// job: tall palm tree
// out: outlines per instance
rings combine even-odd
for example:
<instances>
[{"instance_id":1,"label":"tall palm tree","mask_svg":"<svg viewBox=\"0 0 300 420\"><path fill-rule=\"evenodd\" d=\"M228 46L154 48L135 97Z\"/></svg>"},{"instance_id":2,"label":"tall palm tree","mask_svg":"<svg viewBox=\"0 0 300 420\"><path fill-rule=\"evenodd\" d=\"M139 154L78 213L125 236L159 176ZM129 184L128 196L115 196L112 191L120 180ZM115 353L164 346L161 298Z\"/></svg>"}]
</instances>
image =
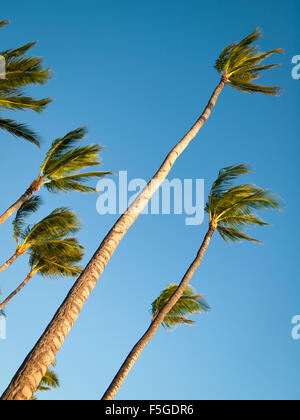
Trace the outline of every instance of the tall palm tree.
<instances>
[{"instance_id":1,"label":"tall palm tree","mask_svg":"<svg viewBox=\"0 0 300 420\"><path fill-rule=\"evenodd\" d=\"M101 165L99 154L102 148L99 144L83 146L78 146L77 143L86 136L87 132L86 128L79 128L70 132L63 137L55 140L47 154L41 167L37 178L18 200L0 216L0 225L6 221L17 210L36 192L43 186L51 193L75 191L85 193L96 192L95 188L86 185L87 181L92 178L100 178L112 173L105 171L82 172L84 169Z\"/></svg>"},{"instance_id":2,"label":"tall palm tree","mask_svg":"<svg viewBox=\"0 0 300 420\"><path fill-rule=\"evenodd\" d=\"M97 283L107 264L115 251L121 240L138 217L161 184L169 173L177 159L184 151L210 116L218 97L228 82L234 87L249 93L252 86L256 86L252 81L258 78L264 68L260 64L266 57L283 50L274 50L267 53L260 53L257 47L252 45L261 35L260 30L256 30L239 43L234 43L223 51L217 61L216 66L221 74L221 79L203 112L197 121L191 129L170 152L157 172L138 197L114 225L71 290L63 303L60 307L44 333L20 369L3 395L2 399L23 399L30 398L41 378L44 369L43 365L49 358L41 348L47 348L50 353L55 346L55 353L57 353L76 320L87 298ZM257 91L271 95L277 95L280 89L276 87L261 87ZM244 88L240 85L234 83L237 77L246 81ZM40 372L33 376L31 371ZM25 392L23 383L27 383ZM59 334L60 340L55 339ZM78 306L78 299L82 300Z\"/></svg>"},{"instance_id":3,"label":"tall palm tree","mask_svg":"<svg viewBox=\"0 0 300 420\"><path fill-rule=\"evenodd\" d=\"M51 73L49 69L43 67L42 59L38 57L27 57L26 55L31 48L36 45L36 42L30 42L16 49L11 49L0 52L0 56L5 60L5 74L0 74L0 110L32 110L38 113L42 112L51 101L49 98L38 100L24 94L23 87L40 84L43 85L49 80ZM37 134L25 124L19 123L11 119L6 119L0 118L0 128L17 137L25 139L38 146L40 145L39 138ZM1 21L0 28L6 25L8 21Z\"/></svg>"},{"instance_id":4,"label":"tall palm tree","mask_svg":"<svg viewBox=\"0 0 300 420\"><path fill-rule=\"evenodd\" d=\"M39 196L34 196L25 202L18 211L13 223L14 238L17 246L13 255L0 268L0 273L10 266L16 261L16 259L25 254L31 255L40 249L41 246L44 250L44 246L57 246L62 237L66 244L70 243L72 246L73 239L65 238L66 235L77 233L80 228L80 223L76 214L71 210L67 208L58 208L33 226L26 226L26 219L40 207L41 201Z\"/></svg>"},{"instance_id":5,"label":"tall palm tree","mask_svg":"<svg viewBox=\"0 0 300 420\"><path fill-rule=\"evenodd\" d=\"M166 300L160 307L147 331L134 347L128 356L103 397L104 400L112 400L115 396L126 377L146 346L150 341L162 323L166 321L166 317L173 313L174 309L184 294L192 277L201 263L207 249L214 233L217 230L225 241L236 241L245 240L253 242L260 242L244 233L245 228L253 225L264 226L268 225L256 214L255 210L265 210L271 208L279 209L280 201L277 197L266 190L249 184L232 187L233 180L242 174L249 173L249 168L245 165L238 165L225 168L220 171L219 175L212 188L207 202L206 211L209 215L210 220L209 225L209 229L195 259L189 267L180 284Z\"/></svg>"},{"instance_id":6,"label":"tall palm tree","mask_svg":"<svg viewBox=\"0 0 300 420\"><path fill-rule=\"evenodd\" d=\"M59 379L56 373L53 369L49 368L43 378L37 389L37 391L43 392L57 389L60 386ZM35 395L30 399L33 400L38 400L37 396ZM57 365L53 361L52 366L54 367Z\"/></svg>"},{"instance_id":7,"label":"tall palm tree","mask_svg":"<svg viewBox=\"0 0 300 420\"><path fill-rule=\"evenodd\" d=\"M70 236L79 230L79 222L75 213L65 208L61 208L54 211L40 222L33 226L25 227L21 212L18 214L14 224L15 231L15 235L18 245L17 256L25 253L29 255L30 271L25 279L0 305L0 312L7 305L16 294L20 292L33 277L37 273L44 277L62 276L69 277L75 277L79 275L82 270L77 264L82 260L83 252L83 247L78 243L77 239ZM17 239L22 238L21 244Z\"/></svg>"}]
</instances>

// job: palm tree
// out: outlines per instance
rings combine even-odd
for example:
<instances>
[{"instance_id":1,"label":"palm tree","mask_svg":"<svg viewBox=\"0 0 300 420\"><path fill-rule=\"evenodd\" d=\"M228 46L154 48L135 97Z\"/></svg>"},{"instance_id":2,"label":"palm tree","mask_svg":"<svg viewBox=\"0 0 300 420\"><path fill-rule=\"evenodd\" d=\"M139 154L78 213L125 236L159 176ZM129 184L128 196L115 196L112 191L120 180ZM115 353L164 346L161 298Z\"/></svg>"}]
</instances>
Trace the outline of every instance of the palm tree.
<instances>
[{"instance_id":1,"label":"palm tree","mask_svg":"<svg viewBox=\"0 0 300 420\"><path fill-rule=\"evenodd\" d=\"M44 277L62 276L69 277L77 277L83 270L77 265L82 259L84 247L80 246L76 238L69 236L79 230L79 222L75 213L65 208L61 208L54 211L40 222L33 226L24 227L24 213L21 208L14 223L15 235L18 245L17 251L15 257L25 253L29 255L30 271L25 279L0 305L0 312L7 305L16 294L20 292L33 277L37 273ZM19 238L23 240L19 244Z\"/></svg>"},{"instance_id":2,"label":"palm tree","mask_svg":"<svg viewBox=\"0 0 300 420\"><path fill-rule=\"evenodd\" d=\"M37 391L43 392L47 391L48 392L55 389L59 388L60 385L58 377L56 373L53 369L49 368L46 373L42 380L37 389ZM30 399L33 400L38 400L38 399L35 395ZM54 367L57 365L53 361L52 366Z\"/></svg>"},{"instance_id":3,"label":"palm tree","mask_svg":"<svg viewBox=\"0 0 300 420\"><path fill-rule=\"evenodd\" d=\"M38 113L42 112L51 101L49 98L38 100L24 94L23 89L24 87L38 84L43 85L49 80L51 73L49 69L43 67L42 59L38 57L27 57L26 54L32 47L36 45L36 42L30 42L16 49L11 49L0 52L0 56L5 60L5 75L0 74L0 110L32 110ZM39 146L40 144L38 135L26 125L15 121L11 119L6 119L0 118L0 128L17 137L23 138L36 145ZM6 25L8 21L1 21L0 28Z\"/></svg>"},{"instance_id":4,"label":"palm tree","mask_svg":"<svg viewBox=\"0 0 300 420\"><path fill-rule=\"evenodd\" d=\"M206 313L211 309L205 300L204 300L202 295L196 295L194 289L188 285L183 292L182 295L171 309L165 316L161 323L162 326L167 330L171 330L176 326L185 324L194 326L195 322L187 318L187 315L192 315L202 313ZM178 288L178 284L171 284L161 292L160 296L152 303L152 317L151 326L155 320L171 297ZM120 374L120 370L115 379L103 398L104 400L111 399L110 396L112 392L116 394L127 375L130 369L126 373L122 374L121 382L118 378ZM137 360L135 357L136 348L143 346L143 336L131 352L127 359L131 369ZM117 385L115 384L115 380L118 380ZM151 337L148 342L151 340Z\"/></svg>"},{"instance_id":5,"label":"palm tree","mask_svg":"<svg viewBox=\"0 0 300 420\"><path fill-rule=\"evenodd\" d=\"M191 264L178 287L172 290L172 292L155 313L155 317L147 331L134 347L128 356L103 397L104 400L112 400L115 396L126 377L146 346L150 341L162 323L166 321L166 317L173 313L174 309L184 294L192 277L201 263L207 249L214 233L217 230L225 241L236 241L245 240L253 242L260 242L244 233L245 228L253 225L264 226L268 225L256 214L255 210L265 210L271 208L279 209L280 201L277 197L266 190L249 184L233 187L232 183L239 175L249 173L249 168L245 165L238 165L225 168L220 171L219 175L212 188L207 203L206 210L210 218L209 229L195 259Z\"/></svg>"},{"instance_id":6,"label":"palm tree","mask_svg":"<svg viewBox=\"0 0 300 420\"><path fill-rule=\"evenodd\" d=\"M55 353L57 353L76 320L87 298L97 283L107 264L115 251L121 240L138 217L161 184L169 173L177 159L184 151L210 116L218 97L228 82L234 87L247 92L251 90L245 87L257 86L251 82L258 78L264 69L260 64L266 57L283 50L274 50L267 53L261 53L253 44L261 35L261 31L257 30L243 40L228 47L221 53L216 65L221 75L221 79L203 112L197 121L191 129L170 152L157 172L145 188L133 203L114 225L101 244L89 263L60 307L41 338L29 355L3 395L3 399L30 398L38 383L45 368L44 363L49 359L44 351L46 347L50 353L55 345ZM271 95L278 95L279 87L260 87L259 92ZM233 85L237 77L247 80L243 90L241 85ZM40 372L33 377L31 371ZM56 339L59 331L60 341ZM79 296L82 304L78 305ZM66 318L73 321L66 323ZM23 385L27 384L25 393Z\"/></svg>"},{"instance_id":7,"label":"palm tree","mask_svg":"<svg viewBox=\"0 0 300 420\"><path fill-rule=\"evenodd\" d=\"M18 211L13 223L14 238L17 246L16 250L9 260L0 267L0 273L10 266L16 261L16 259L25 254L31 255L36 252L39 252L40 247L51 246L53 243L56 247L58 243L65 235L70 235L70 233L76 233L80 228L80 223L76 214L68 208L59 208L55 210L46 217L31 227L26 227L25 222L26 218L28 217L39 209L41 201L39 196L34 196L25 202ZM72 240L65 238L66 242L72 244Z\"/></svg>"},{"instance_id":8,"label":"palm tree","mask_svg":"<svg viewBox=\"0 0 300 420\"><path fill-rule=\"evenodd\" d=\"M99 144L83 146L77 146L78 141L82 139L86 136L87 132L86 128L78 128L53 142L51 147L47 154L41 167L37 178L20 198L7 210L0 216L0 225L5 221L16 211L36 192L43 186L51 193L75 191L85 193L91 193L97 190L85 184L90 178L100 178L112 173L110 172L99 171L87 172L80 172L84 169L100 165L99 154L102 148Z\"/></svg>"}]
</instances>

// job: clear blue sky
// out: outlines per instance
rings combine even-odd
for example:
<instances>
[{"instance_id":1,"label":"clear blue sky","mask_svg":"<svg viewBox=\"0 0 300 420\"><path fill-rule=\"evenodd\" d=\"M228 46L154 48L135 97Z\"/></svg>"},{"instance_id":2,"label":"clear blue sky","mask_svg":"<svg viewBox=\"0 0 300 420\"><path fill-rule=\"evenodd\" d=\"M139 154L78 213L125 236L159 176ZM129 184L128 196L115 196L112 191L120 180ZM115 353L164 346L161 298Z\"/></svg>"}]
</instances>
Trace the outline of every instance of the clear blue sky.
<instances>
[{"instance_id":1,"label":"clear blue sky","mask_svg":"<svg viewBox=\"0 0 300 420\"><path fill-rule=\"evenodd\" d=\"M54 76L48 86L33 90L37 96L52 96L55 100L42 116L29 113L14 115L37 129L44 139L42 151L2 133L2 146L0 188L2 192L1 210L5 209L26 189L37 173L42 157L53 139L78 126L87 125L90 129L89 141L100 141L105 147L102 156L104 170L127 170L131 178L150 178L168 151L198 117L218 81L218 76L213 67L216 57L224 46L244 36L259 26L264 30L261 49L284 48L283 65L269 73L264 80L268 83L282 86L284 90L280 98L243 94L226 87L211 118L195 141L177 162L169 178L205 178L207 190L220 168L231 164L249 162L255 169L251 181L280 193L286 203L285 212L265 214L273 227L255 232L265 246L246 244L228 246L216 235L201 267L191 282L197 291L205 295L213 310L210 314L197 317L197 326L179 328L171 333L161 330L146 349L117 396L121 399L300 399L300 341L291 340L291 318L300 313L299 252L299 82L291 78L291 58L300 53L299 36L299 4L297 0L180 1L54 1L46 4L34 0L7 3L1 7L1 19L10 19L11 25L1 31L1 49L17 46L31 40L40 40L35 51L53 68ZM150 304L167 284L179 281L199 246L208 225L185 227L184 216L141 216L121 243L58 355L57 368L61 383L60 390L39 397L45 399L99 399L127 354L149 323ZM46 281L37 276L7 309L7 341L0 341L0 391L4 390L11 378L50 320L72 284L72 280ZM115 220L116 216L99 216L96 211L96 196L75 194L55 196L43 193L45 204L40 213L40 218L61 205L71 206L78 212L85 226L79 238L86 248L86 263ZM25 257L1 275L0 286L5 295L24 279L28 268ZM14 250L10 222L1 228L0 254L4 261Z\"/></svg>"}]
</instances>

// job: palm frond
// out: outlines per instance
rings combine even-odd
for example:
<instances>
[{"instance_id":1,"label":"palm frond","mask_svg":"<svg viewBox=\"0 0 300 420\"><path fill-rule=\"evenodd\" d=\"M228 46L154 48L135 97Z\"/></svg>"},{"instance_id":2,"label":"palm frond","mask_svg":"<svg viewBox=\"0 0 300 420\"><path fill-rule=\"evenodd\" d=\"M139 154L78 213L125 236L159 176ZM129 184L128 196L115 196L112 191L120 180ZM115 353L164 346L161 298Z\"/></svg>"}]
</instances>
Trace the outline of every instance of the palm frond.
<instances>
[{"instance_id":1,"label":"palm frond","mask_svg":"<svg viewBox=\"0 0 300 420\"><path fill-rule=\"evenodd\" d=\"M80 223L76 213L68 208L59 208L55 210L42 220L31 228L24 239L24 242L31 245L36 242L40 243L41 239L47 240L54 237L68 235L72 233L76 233L80 228Z\"/></svg>"},{"instance_id":2,"label":"palm frond","mask_svg":"<svg viewBox=\"0 0 300 420\"><path fill-rule=\"evenodd\" d=\"M55 140L46 155L46 157L42 166L42 172L48 174L49 171L48 166L49 165L50 169L54 162L57 162L63 155L65 153L71 151L74 146L77 142L85 137L87 133L86 127L81 127L68 133L63 137Z\"/></svg>"},{"instance_id":3,"label":"palm frond","mask_svg":"<svg viewBox=\"0 0 300 420\"><path fill-rule=\"evenodd\" d=\"M56 373L52 369L48 369L41 382L38 388L38 390L44 390L46 389L41 389L41 387L46 387L47 389L45 390L49 390L58 388L60 386L58 377Z\"/></svg>"},{"instance_id":4,"label":"palm frond","mask_svg":"<svg viewBox=\"0 0 300 420\"><path fill-rule=\"evenodd\" d=\"M25 220L25 219L33 213L35 213L39 208L41 204L41 198L38 196L33 196L24 203L17 212L16 216L13 222L14 236L16 240L24 234Z\"/></svg>"},{"instance_id":5,"label":"palm frond","mask_svg":"<svg viewBox=\"0 0 300 420\"><path fill-rule=\"evenodd\" d=\"M195 323L188 319L186 315L191 315L199 313L207 312L211 309L205 300L204 300L202 295L196 295L193 288L188 285L183 294L176 304L173 307L165 318L162 324L166 329L171 329L175 326L181 324L185 324L192 325ZM170 284L152 304L152 313L153 319L165 305L177 290L178 286L177 284Z\"/></svg>"},{"instance_id":6,"label":"palm frond","mask_svg":"<svg viewBox=\"0 0 300 420\"><path fill-rule=\"evenodd\" d=\"M96 189L88 186L82 183L87 181L91 178L102 178L107 175L112 175L112 172L102 171L86 173L68 176L58 179L52 179L48 181L44 184L47 190L52 193L61 192L68 192L75 191L79 192L86 193L96 192Z\"/></svg>"},{"instance_id":7,"label":"palm frond","mask_svg":"<svg viewBox=\"0 0 300 420\"><path fill-rule=\"evenodd\" d=\"M210 220L217 228L222 238L228 241L236 241L245 240L253 242L260 242L245 234L244 230L252 226L266 226L269 224L260 218L256 211L266 210L271 208L279 210L282 205L282 201L279 197L267 190L251 184L240 185L233 187L233 180L239 176L250 172L248 165L236 165L225 168L220 171L217 179L213 185L206 206L206 211L210 216Z\"/></svg>"},{"instance_id":8,"label":"palm frond","mask_svg":"<svg viewBox=\"0 0 300 420\"><path fill-rule=\"evenodd\" d=\"M33 85L43 85L50 79L51 75L50 69L44 67L41 57L31 57L25 56L28 52L36 43L32 42L24 45L18 48L10 49L0 52L0 54L5 60L5 77L0 77L0 110L19 111L32 110L39 113L42 112L51 101L51 98L37 99L25 94L23 88ZM23 138L36 145L39 146L39 139L36 133L24 124L18 123L10 119L0 119L0 129L3 129L17 137ZM1 21L0 28L9 22Z\"/></svg>"},{"instance_id":9,"label":"palm frond","mask_svg":"<svg viewBox=\"0 0 300 420\"><path fill-rule=\"evenodd\" d=\"M25 139L39 147L40 145L39 136L25 124L17 123L16 121L9 119L0 119L0 129L2 129L8 132L14 136L17 137Z\"/></svg>"}]
</instances>

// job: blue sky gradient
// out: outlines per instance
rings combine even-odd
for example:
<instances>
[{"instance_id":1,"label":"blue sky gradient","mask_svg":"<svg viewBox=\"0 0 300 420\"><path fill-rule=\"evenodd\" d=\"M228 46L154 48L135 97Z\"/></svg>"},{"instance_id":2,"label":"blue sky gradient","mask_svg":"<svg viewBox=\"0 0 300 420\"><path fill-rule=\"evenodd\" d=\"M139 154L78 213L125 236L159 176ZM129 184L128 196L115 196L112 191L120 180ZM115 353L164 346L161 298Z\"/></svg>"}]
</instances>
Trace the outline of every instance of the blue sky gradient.
<instances>
[{"instance_id":1,"label":"blue sky gradient","mask_svg":"<svg viewBox=\"0 0 300 420\"><path fill-rule=\"evenodd\" d=\"M103 170L127 170L130 178L150 179L170 149L197 119L219 80L213 65L222 48L259 27L265 32L260 44L263 50L283 47L286 53L278 59L283 65L263 77L264 83L283 86L281 98L244 94L226 87L210 119L190 146L178 160L168 178L204 178L207 193L219 169L232 164L248 162L256 171L246 179L279 193L286 203L284 213L270 212L264 216L273 226L251 232L264 242L263 247L246 243L228 246L216 234L201 267L191 282L197 291L204 294L213 310L207 315L198 316L196 327L180 327L170 333L161 329L143 353L118 394L118 399L300 399L300 341L291 340L292 316L300 314L299 251L299 81L291 79L292 57L300 53L299 38L299 4L297 0L231 1L144 1L128 0L71 2L54 0L47 6L33 0L29 4L19 1L3 5L1 19L9 19L11 24L1 31L1 49L17 46L34 39L39 41L34 53L45 57L45 63L53 68L53 78L47 86L34 88L34 95L42 97L50 96L56 99L43 114L19 113L13 116L32 125L44 137L41 150L1 132L2 145L0 188L2 192L1 212L21 195L37 175L41 161L52 140L79 126L87 125L90 130L88 141L102 143L105 147L102 153ZM193 258L207 229L207 219L201 227L185 227L184 216L141 216L122 241L57 357L57 369L62 387L57 391L40 395L40 399L99 399L131 348L149 325L151 303L166 285L179 281ZM18 367L41 334L71 287L73 280L48 281L37 276L7 308L7 341L0 340L0 391L4 390ZM60 206L71 206L79 215L85 227L79 237L86 250L86 263L118 216L99 216L96 211L96 195L52 195L42 192L44 203L38 219ZM25 256L0 276L0 287L5 296L25 278L28 268ZM7 222L1 229L0 255L6 260L14 251L11 223Z\"/></svg>"}]
</instances>

